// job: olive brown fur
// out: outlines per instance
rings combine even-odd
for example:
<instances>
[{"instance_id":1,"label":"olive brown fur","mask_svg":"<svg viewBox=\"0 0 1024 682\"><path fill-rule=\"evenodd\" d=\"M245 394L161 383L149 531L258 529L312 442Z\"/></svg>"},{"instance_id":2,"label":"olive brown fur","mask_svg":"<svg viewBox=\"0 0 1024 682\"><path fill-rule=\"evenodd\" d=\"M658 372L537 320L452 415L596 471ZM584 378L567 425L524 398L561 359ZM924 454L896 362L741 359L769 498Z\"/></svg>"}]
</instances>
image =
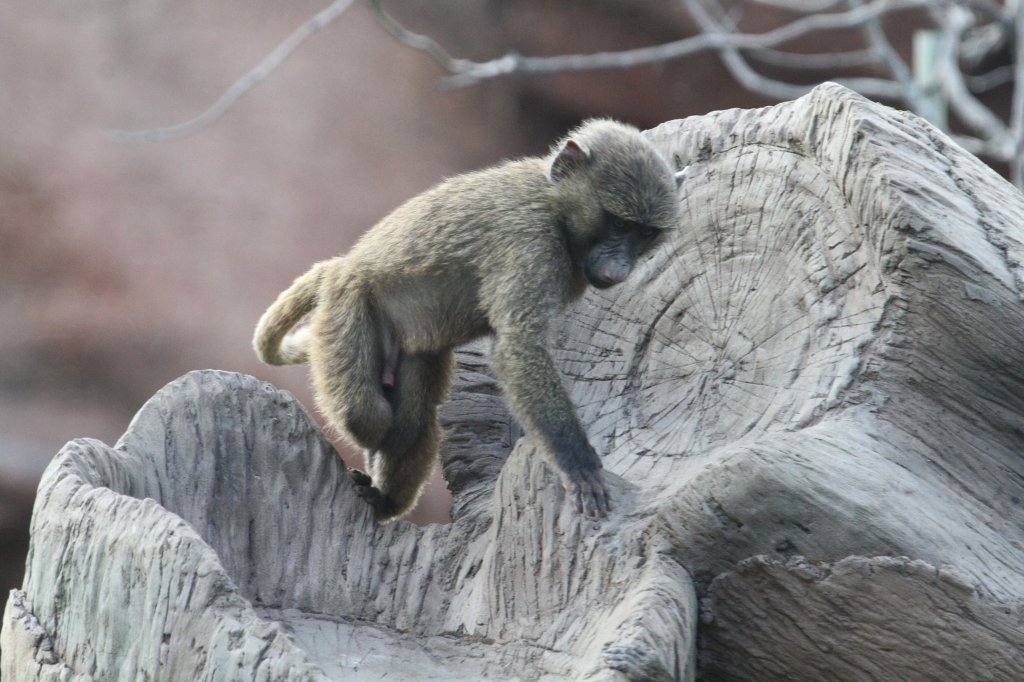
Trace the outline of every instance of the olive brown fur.
<instances>
[{"instance_id":1,"label":"olive brown fur","mask_svg":"<svg viewBox=\"0 0 1024 682\"><path fill-rule=\"evenodd\" d=\"M351 471L358 492L373 508L378 521L388 521L407 513L415 504L436 460L440 436L438 406L448 395L452 377L454 347L484 335L493 335L492 364L515 415L554 463L577 510L591 517L604 516L611 508L600 459L589 442L546 346L549 324L590 285L605 289L626 279L638 257L651 248L661 233L677 227L676 177L669 166L635 128L606 119L585 121L545 157L527 157L450 179L401 205L365 234L347 254L317 263L283 292L259 320L253 344L261 360L272 365L309 362L318 407L328 422L367 452L367 472Z\"/></svg>"}]
</instances>

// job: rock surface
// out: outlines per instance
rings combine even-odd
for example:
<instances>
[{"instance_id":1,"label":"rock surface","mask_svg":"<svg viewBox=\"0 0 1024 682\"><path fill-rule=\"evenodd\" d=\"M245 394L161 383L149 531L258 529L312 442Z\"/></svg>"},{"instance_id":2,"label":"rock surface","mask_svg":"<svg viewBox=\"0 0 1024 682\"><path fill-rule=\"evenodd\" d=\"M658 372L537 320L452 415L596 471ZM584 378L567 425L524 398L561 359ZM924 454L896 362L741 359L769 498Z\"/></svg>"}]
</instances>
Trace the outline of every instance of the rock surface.
<instances>
[{"instance_id":1,"label":"rock surface","mask_svg":"<svg viewBox=\"0 0 1024 682\"><path fill-rule=\"evenodd\" d=\"M39 487L25 584L9 598L0 642L3 679L378 679L400 670L408 679L490 679L687 680L846 680L1024 679L1024 511L1024 227L1024 196L925 123L826 84L800 100L760 110L733 110L665 124L648 134L676 167L690 166L679 203L684 226L625 286L589 294L553 335L556 357L612 482L616 513L600 524L572 512L554 475L505 410L480 348L464 349L454 396L445 409L444 470L456 497L451 525L378 525L354 493L337 456L291 395L246 376L208 371L189 374L153 396L114 448L95 441L73 441L52 462Z\"/></svg>"}]
</instances>

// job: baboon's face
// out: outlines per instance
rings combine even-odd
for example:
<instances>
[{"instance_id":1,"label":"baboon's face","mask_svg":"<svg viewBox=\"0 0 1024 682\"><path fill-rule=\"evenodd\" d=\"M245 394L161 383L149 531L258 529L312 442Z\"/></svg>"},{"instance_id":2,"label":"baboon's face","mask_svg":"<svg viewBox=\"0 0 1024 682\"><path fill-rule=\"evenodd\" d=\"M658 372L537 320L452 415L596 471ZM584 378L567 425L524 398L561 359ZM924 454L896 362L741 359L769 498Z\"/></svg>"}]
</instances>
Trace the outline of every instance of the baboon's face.
<instances>
[{"instance_id":1,"label":"baboon's face","mask_svg":"<svg viewBox=\"0 0 1024 682\"><path fill-rule=\"evenodd\" d=\"M663 232L661 228L623 218L610 213L606 213L598 241L591 246L584 263L584 273L589 283L596 288L605 289L623 281L628 277L637 258L649 249Z\"/></svg>"}]
</instances>

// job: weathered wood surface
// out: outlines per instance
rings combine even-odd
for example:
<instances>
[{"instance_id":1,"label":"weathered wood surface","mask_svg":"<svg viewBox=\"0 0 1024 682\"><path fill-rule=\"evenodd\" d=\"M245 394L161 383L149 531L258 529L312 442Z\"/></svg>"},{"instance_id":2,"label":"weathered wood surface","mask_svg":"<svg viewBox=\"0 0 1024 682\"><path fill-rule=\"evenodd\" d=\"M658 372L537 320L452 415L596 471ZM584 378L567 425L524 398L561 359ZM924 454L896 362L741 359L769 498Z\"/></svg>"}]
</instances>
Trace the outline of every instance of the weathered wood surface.
<instances>
[{"instance_id":1,"label":"weathered wood surface","mask_svg":"<svg viewBox=\"0 0 1024 682\"><path fill-rule=\"evenodd\" d=\"M355 495L334 452L290 396L252 378L216 372L190 373L153 397L114 449L94 441L73 441L54 460L40 485L24 587L10 595L0 638L2 679L546 679L721 680L1024 680L1024 304L1024 197L928 125L827 84L801 100L761 110L723 112L662 125L649 136L679 166L691 166L680 200L684 228L624 286L588 295L553 336L556 356L612 481L616 512L600 524L572 512L554 475L509 417L479 349L463 351L455 394L447 406L444 468L456 498L452 524L418 528L403 522L378 527Z\"/></svg>"}]
</instances>

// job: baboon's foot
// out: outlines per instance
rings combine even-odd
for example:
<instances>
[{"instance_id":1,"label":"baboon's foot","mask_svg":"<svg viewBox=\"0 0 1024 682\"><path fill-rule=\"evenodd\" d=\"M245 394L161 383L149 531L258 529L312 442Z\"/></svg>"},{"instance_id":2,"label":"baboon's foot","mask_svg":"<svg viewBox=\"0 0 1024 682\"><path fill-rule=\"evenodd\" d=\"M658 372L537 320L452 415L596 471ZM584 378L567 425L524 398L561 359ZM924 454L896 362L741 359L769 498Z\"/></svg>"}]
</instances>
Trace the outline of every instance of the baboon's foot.
<instances>
[{"instance_id":1,"label":"baboon's foot","mask_svg":"<svg viewBox=\"0 0 1024 682\"><path fill-rule=\"evenodd\" d=\"M375 520L382 523L394 520L397 516L397 506L391 498L384 494L374 485L371 477L360 470L351 467L348 474L355 485L355 493L373 508Z\"/></svg>"}]
</instances>

